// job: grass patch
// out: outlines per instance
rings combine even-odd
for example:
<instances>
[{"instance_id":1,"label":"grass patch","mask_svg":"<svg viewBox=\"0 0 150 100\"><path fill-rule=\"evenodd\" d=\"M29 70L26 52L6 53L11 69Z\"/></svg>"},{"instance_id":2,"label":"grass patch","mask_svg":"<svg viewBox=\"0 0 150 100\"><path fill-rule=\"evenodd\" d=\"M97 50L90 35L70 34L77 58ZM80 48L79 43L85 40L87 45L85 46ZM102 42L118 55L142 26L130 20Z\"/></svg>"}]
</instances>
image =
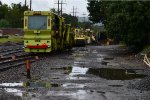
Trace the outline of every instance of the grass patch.
<instances>
[{"instance_id":1,"label":"grass patch","mask_svg":"<svg viewBox=\"0 0 150 100\"><path fill-rule=\"evenodd\" d=\"M8 38L0 38L0 43L4 43L11 42L18 43L23 41L23 37L21 36L11 36L13 35L9 36Z\"/></svg>"}]
</instances>

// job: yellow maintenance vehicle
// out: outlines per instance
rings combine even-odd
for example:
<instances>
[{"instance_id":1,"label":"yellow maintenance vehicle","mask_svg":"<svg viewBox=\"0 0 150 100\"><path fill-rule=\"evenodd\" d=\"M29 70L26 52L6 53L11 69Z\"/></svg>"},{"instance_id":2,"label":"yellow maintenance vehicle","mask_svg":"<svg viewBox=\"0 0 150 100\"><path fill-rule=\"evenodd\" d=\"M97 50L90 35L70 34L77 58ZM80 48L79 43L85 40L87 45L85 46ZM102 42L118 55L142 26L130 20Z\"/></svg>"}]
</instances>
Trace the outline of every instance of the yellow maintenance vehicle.
<instances>
[{"instance_id":1,"label":"yellow maintenance vehicle","mask_svg":"<svg viewBox=\"0 0 150 100\"><path fill-rule=\"evenodd\" d=\"M75 46L85 46L86 44L86 36L85 36L83 31L81 31L81 29L76 28L74 31L74 33L75 37L74 35L75 42Z\"/></svg>"},{"instance_id":2,"label":"yellow maintenance vehicle","mask_svg":"<svg viewBox=\"0 0 150 100\"><path fill-rule=\"evenodd\" d=\"M72 46L71 42L69 42L73 40L72 39L70 31L70 26L65 24L64 19L63 17L59 16L56 14L49 11L25 11L24 14L24 48L25 52L48 52L65 49L66 46Z\"/></svg>"}]
</instances>

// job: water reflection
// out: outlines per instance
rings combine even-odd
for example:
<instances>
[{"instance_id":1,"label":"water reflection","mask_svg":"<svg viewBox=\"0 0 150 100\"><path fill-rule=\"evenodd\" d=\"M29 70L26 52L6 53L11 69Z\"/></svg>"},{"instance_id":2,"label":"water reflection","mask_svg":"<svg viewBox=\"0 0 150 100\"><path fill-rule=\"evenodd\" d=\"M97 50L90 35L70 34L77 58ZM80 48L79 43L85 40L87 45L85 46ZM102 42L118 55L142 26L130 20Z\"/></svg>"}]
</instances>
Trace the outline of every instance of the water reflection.
<instances>
[{"instance_id":1,"label":"water reflection","mask_svg":"<svg viewBox=\"0 0 150 100\"><path fill-rule=\"evenodd\" d=\"M22 97L23 95L23 91L18 88L23 87L23 82L18 82L16 83L2 83L0 84L0 88L5 90L6 92L14 94L14 95Z\"/></svg>"},{"instance_id":2,"label":"water reflection","mask_svg":"<svg viewBox=\"0 0 150 100\"><path fill-rule=\"evenodd\" d=\"M66 79L88 79L85 77L83 77L84 75L89 74L93 75L109 80L130 80L138 78L144 78L146 75L136 73L136 71L131 69L121 69L105 68L94 68L96 69L92 68L85 68L81 67L73 66L69 74L69 77Z\"/></svg>"},{"instance_id":3,"label":"water reflection","mask_svg":"<svg viewBox=\"0 0 150 100\"><path fill-rule=\"evenodd\" d=\"M144 78L146 75L136 73L134 70L128 69L119 69L105 68L94 69L90 68L87 73L88 74L92 74L97 76L103 78L110 80L130 80L138 78Z\"/></svg>"},{"instance_id":4,"label":"water reflection","mask_svg":"<svg viewBox=\"0 0 150 100\"><path fill-rule=\"evenodd\" d=\"M23 97L23 91L19 90L20 89L10 88L4 88L5 91L9 93L11 93L17 96Z\"/></svg>"},{"instance_id":5,"label":"water reflection","mask_svg":"<svg viewBox=\"0 0 150 100\"><path fill-rule=\"evenodd\" d=\"M68 96L72 99L83 100L94 100L92 99L97 100L106 100L107 99L105 95L104 94L104 93L99 94L101 93L92 92L88 90L78 90L76 91L49 91L47 94L47 96L51 96L49 95L56 96Z\"/></svg>"},{"instance_id":6,"label":"water reflection","mask_svg":"<svg viewBox=\"0 0 150 100\"><path fill-rule=\"evenodd\" d=\"M72 70L72 72L68 75L72 76L79 75L85 75L88 70L88 68L77 67L73 67Z\"/></svg>"},{"instance_id":7,"label":"water reflection","mask_svg":"<svg viewBox=\"0 0 150 100\"><path fill-rule=\"evenodd\" d=\"M2 83L1 82L0 87L22 87L23 86L23 82L19 82L17 83Z\"/></svg>"},{"instance_id":8,"label":"water reflection","mask_svg":"<svg viewBox=\"0 0 150 100\"><path fill-rule=\"evenodd\" d=\"M71 83L66 83L62 85L64 86L62 87L67 88L83 88L87 86L83 84Z\"/></svg>"},{"instance_id":9,"label":"water reflection","mask_svg":"<svg viewBox=\"0 0 150 100\"><path fill-rule=\"evenodd\" d=\"M61 86L58 84L46 82L36 81L30 81L32 80L25 82L18 82L14 83L16 82L12 83L1 83L0 85L0 89L1 89L7 92L8 93L10 93L16 96L24 97L27 96L25 97L32 96L32 94L36 94L31 92L33 91L27 92L28 91L24 91L22 90L26 88L27 89L43 88L57 87Z\"/></svg>"}]
</instances>

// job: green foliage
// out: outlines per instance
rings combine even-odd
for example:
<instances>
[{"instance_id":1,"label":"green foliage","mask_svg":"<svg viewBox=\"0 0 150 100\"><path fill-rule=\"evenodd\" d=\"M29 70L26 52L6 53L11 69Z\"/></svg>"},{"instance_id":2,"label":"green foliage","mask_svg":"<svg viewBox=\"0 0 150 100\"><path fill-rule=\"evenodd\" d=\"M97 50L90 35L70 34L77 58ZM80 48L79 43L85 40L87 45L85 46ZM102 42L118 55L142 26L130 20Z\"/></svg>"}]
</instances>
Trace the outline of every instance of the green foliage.
<instances>
[{"instance_id":1,"label":"green foliage","mask_svg":"<svg viewBox=\"0 0 150 100\"><path fill-rule=\"evenodd\" d=\"M88 29L92 27L92 24L89 22L78 22L78 27L82 27L83 28Z\"/></svg>"},{"instance_id":2,"label":"green foliage","mask_svg":"<svg viewBox=\"0 0 150 100\"><path fill-rule=\"evenodd\" d=\"M8 9L9 9L8 5L4 4L1 3L0 6L0 19L5 19L6 14L8 13Z\"/></svg>"},{"instance_id":3,"label":"green foliage","mask_svg":"<svg viewBox=\"0 0 150 100\"><path fill-rule=\"evenodd\" d=\"M67 24L71 24L72 27L77 27L78 23L78 21L77 17L75 17L70 14L63 13L62 16L63 17L65 18L65 23ZM52 12L56 14L58 14L58 11L54 8L52 8L51 11Z\"/></svg>"},{"instance_id":4,"label":"green foliage","mask_svg":"<svg viewBox=\"0 0 150 100\"><path fill-rule=\"evenodd\" d=\"M7 20L9 24L10 27L15 28L23 27L23 15L24 11L28 10L28 7L24 5L22 7L21 3L15 4L12 3L11 6L9 6L6 4L4 4L0 3L0 20L3 19Z\"/></svg>"},{"instance_id":5,"label":"green foliage","mask_svg":"<svg viewBox=\"0 0 150 100\"><path fill-rule=\"evenodd\" d=\"M75 17L70 14L69 15L65 13L62 15L65 19L65 23L67 24L71 24L72 27L77 27L78 23L78 21L77 17Z\"/></svg>"},{"instance_id":6,"label":"green foliage","mask_svg":"<svg viewBox=\"0 0 150 100\"><path fill-rule=\"evenodd\" d=\"M130 46L132 45L139 49L142 49L144 46L149 44L150 42L150 27L149 29L150 23L150 2L148 1L100 1L96 0L98 1L89 1L88 5L88 9L90 13L89 16L90 16L90 20L94 22L103 22L104 25L107 32L109 36L117 41L121 41L123 40L126 44Z\"/></svg>"},{"instance_id":7,"label":"green foliage","mask_svg":"<svg viewBox=\"0 0 150 100\"><path fill-rule=\"evenodd\" d=\"M3 19L1 19L0 22L0 28L5 28L9 27L9 22L7 20Z\"/></svg>"}]
</instances>

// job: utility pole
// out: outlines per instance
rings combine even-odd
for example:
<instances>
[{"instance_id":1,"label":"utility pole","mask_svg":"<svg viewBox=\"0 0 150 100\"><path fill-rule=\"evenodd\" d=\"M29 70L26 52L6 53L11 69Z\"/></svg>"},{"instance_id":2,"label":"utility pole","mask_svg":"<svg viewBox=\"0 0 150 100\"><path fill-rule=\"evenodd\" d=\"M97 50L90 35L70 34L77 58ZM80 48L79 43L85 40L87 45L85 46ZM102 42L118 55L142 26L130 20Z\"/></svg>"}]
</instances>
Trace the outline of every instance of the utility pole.
<instances>
[{"instance_id":1,"label":"utility pole","mask_svg":"<svg viewBox=\"0 0 150 100\"><path fill-rule=\"evenodd\" d=\"M59 9L60 1L58 0L58 2L54 4L58 4L58 16L59 14L60 9L59 11Z\"/></svg>"},{"instance_id":2,"label":"utility pole","mask_svg":"<svg viewBox=\"0 0 150 100\"><path fill-rule=\"evenodd\" d=\"M73 13L73 18L75 15L75 10L74 5L72 10L74 11L70 13Z\"/></svg>"},{"instance_id":3,"label":"utility pole","mask_svg":"<svg viewBox=\"0 0 150 100\"><path fill-rule=\"evenodd\" d=\"M63 12L62 9L63 11L63 4L67 4L62 2L64 1L62 0L61 1L60 5L61 3L61 17Z\"/></svg>"},{"instance_id":4,"label":"utility pole","mask_svg":"<svg viewBox=\"0 0 150 100\"><path fill-rule=\"evenodd\" d=\"M84 13L82 14L84 19L84 24L85 22L85 15L87 14Z\"/></svg>"},{"instance_id":5,"label":"utility pole","mask_svg":"<svg viewBox=\"0 0 150 100\"><path fill-rule=\"evenodd\" d=\"M32 0L30 0L30 12L32 9Z\"/></svg>"},{"instance_id":6,"label":"utility pole","mask_svg":"<svg viewBox=\"0 0 150 100\"><path fill-rule=\"evenodd\" d=\"M25 8L27 5L27 1L25 0Z\"/></svg>"},{"instance_id":7,"label":"utility pole","mask_svg":"<svg viewBox=\"0 0 150 100\"><path fill-rule=\"evenodd\" d=\"M78 10L76 6L75 12L73 13L75 13L75 17L77 17L77 13L80 13L76 11Z\"/></svg>"}]
</instances>

